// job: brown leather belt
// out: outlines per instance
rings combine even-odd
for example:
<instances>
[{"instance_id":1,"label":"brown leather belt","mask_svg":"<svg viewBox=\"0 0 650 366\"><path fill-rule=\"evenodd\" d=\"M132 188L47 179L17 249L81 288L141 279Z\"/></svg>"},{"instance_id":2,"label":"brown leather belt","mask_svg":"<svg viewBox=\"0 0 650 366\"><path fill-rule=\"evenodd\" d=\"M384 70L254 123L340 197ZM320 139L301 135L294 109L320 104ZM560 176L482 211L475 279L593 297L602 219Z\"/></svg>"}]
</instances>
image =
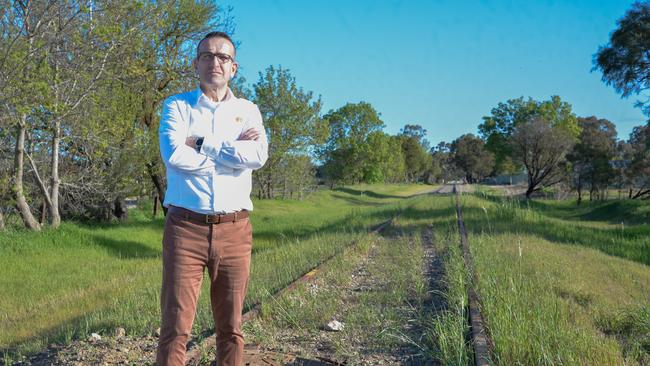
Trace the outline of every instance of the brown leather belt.
<instances>
[{"instance_id":1,"label":"brown leather belt","mask_svg":"<svg viewBox=\"0 0 650 366\"><path fill-rule=\"evenodd\" d=\"M234 222L245 219L249 217L249 211L243 210L225 214L211 214L213 215L199 213L180 207L170 205L169 208L168 213L174 215L179 216L187 220L202 224L219 224L229 222Z\"/></svg>"}]
</instances>

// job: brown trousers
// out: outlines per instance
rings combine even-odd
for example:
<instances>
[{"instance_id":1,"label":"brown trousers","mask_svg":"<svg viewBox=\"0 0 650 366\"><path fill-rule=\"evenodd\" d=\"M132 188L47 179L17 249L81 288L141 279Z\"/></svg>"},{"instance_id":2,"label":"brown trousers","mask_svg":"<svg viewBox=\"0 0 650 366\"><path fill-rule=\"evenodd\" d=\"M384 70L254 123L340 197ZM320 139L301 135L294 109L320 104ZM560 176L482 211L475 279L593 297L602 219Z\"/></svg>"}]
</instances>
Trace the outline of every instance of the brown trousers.
<instances>
[{"instance_id":1,"label":"brown trousers","mask_svg":"<svg viewBox=\"0 0 650 366\"><path fill-rule=\"evenodd\" d=\"M186 345L190 336L205 267L207 267L211 283L210 292L212 311L215 323L218 365L242 365L244 341L241 329L241 318L248 282L252 245L252 228L248 218L233 222L226 222L218 224L208 224L186 219L182 214L184 209L171 207L167 215L163 239L163 275L161 295L161 307L162 323L159 341L156 364L160 366L185 364Z\"/></svg>"}]
</instances>

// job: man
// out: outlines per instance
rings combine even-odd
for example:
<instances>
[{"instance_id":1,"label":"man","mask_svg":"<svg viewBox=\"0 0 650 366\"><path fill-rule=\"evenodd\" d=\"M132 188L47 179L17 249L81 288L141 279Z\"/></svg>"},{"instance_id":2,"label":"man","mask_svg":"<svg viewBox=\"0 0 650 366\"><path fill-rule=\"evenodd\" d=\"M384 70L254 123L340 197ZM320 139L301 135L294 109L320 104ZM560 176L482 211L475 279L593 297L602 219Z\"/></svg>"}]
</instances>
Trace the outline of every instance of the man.
<instances>
[{"instance_id":1,"label":"man","mask_svg":"<svg viewBox=\"0 0 650 366\"><path fill-rule=\"evenodd\" d=\"M167 170L167 191L164 204L168 208L163 239L163 277L161 295L162 324L157 355L157 365L184 365L186 348L196 310L196 305L205 267L209 272L211 302L216 331L218 365L241 365L243 355L243 337L241 331L241 318L244 298L247 290L252 244L252 230L248 216L253 207L250 199L252 170L261 168L267 159L267 139L259 110L255 104L234 96L228 85L237 70L234 44L227 34L220 32L208 33L199 43L193 66L200 80L200 87L193 91L173 96L165 101L159 131L161 154Z\"/></svg>"}]
</instances>

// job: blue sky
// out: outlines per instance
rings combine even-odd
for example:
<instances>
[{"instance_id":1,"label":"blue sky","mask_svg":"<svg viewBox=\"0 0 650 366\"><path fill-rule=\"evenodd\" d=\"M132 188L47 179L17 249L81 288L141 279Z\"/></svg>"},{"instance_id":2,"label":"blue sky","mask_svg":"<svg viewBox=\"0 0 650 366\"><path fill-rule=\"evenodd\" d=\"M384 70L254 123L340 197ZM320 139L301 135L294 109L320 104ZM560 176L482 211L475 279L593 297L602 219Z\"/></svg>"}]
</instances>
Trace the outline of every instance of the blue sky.
<instances>
[{"instance_id":1,"label":"blue sky","mask_svg":"<svg viewBox=\"0 0 650 366\"><path fill-rule=\"evenodd\" d=\"M241 73L251 84L259 79L258 73L271 65L279 65L290 70L298 85L322 97L324 113L350 102L367 101L377 109L386 125L385 131L395 135L404 124L421 124L428 132L428 138L434 145L443 140L449 142L465 133L477 133L477 126L498 102L521 96L544 100L555 94L571 104L578 117L594 115L614 122L620 137L627 139L633 127L645 123L646 118L634 105L635 98L623 99L609 86L604 84L598 71L591 72L593 54L605 43L632 1L463 1L439 0L421 1L375 0L337 1L231 0L217 4L231 6L236 26L234 38L241 43L237 54Z\"/></svg>"}]
</instances>

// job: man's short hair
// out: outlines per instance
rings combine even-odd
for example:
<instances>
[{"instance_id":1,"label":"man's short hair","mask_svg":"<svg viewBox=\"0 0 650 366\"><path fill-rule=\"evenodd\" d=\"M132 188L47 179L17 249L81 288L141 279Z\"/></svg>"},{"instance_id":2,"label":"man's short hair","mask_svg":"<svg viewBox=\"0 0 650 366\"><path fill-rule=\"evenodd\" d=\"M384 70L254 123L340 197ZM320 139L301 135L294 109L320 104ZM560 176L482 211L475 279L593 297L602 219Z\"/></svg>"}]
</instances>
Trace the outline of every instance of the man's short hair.
<instances>
[{"instance_id":1,"label":"man's short hair","mask_svg":"<svg viewBox=\"0 0 650 366\"><path fill-rule=\"evenodd\" d=\"M202 42L207 39L214 38L223 38L229 41L233 47L234 54L231 56L236 56L236 49L234 43L234 42L228 34L224 32L218 31L214 31L206 34L197 45L197 57L198 59L199 48Z\"/></svg>"}]
</instances>

